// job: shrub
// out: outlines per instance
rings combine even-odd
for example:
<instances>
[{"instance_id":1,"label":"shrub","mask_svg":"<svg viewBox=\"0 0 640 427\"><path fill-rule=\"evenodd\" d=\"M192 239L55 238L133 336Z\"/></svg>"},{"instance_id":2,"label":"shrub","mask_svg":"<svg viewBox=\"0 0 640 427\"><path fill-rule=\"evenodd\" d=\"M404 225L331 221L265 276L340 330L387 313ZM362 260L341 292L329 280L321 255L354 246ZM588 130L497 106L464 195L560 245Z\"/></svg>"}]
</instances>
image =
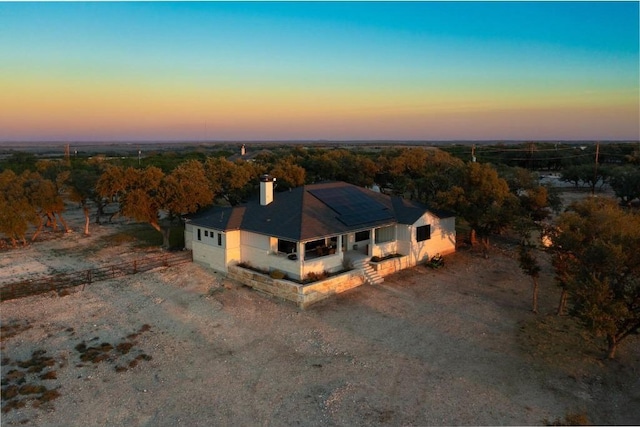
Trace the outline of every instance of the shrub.
<instances>
[{"instance_id":1,"label":"shrub","mask_svg":"<svg viewBox=\"0 0 640 427\"><path fill-rule=\"evenodd\" d=\"M391 254L381 257L377 256L373 256L371 259L371 262L379 262L394 258L398 258L403 257L403 255L398 253L393 253L395 254Z\"/></svg>"},{"instance_id":2,"label":"shrub","mask_svg":"<svg viewBox=\"0 0 640 427\"><path fill-rule=\"evenodd\" d=\"M276 279L284 279L285 277L285 273L281 271L277 270L274 270L269 273L269 274L271 278Z\"/></svg>"},{"instance_id":3,"label":"shrub","mask_svg":"<svg viewBox=\"0 0 640 427\"><path fill-rule=\"evenodd\" d=\"M312 272L308 273L305 279L306 284L307 283L314 282L326 279L329 275L330 274L326 271L321 271L323 272Z\"/></svg>"}]
</instances>

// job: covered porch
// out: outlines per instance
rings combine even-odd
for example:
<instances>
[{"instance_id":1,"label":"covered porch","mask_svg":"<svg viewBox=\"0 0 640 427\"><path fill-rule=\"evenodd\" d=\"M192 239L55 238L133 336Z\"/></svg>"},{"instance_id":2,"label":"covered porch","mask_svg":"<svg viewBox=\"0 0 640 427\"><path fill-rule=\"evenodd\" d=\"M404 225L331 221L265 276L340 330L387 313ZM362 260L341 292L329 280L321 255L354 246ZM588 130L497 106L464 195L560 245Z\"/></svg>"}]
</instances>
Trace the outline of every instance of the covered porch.
<instances>
[{"instance_id":1,"label":"covered porch","mask_svg":"<svg viewBox=\"0 0 640 427\"><path fill-rule=\"evenodd\" d=\"M333 273L347 268L350 262L361 259L367 259L380 253L393 252L396 247L396 235L395 226L388 226L335 235L331 235L316 239L298 242L279 238L273 238L272 245L272 254L269 269L283 271L293 278L302 280L311 273L319 273L326 272Z\"/></svg>"}]
</instances>

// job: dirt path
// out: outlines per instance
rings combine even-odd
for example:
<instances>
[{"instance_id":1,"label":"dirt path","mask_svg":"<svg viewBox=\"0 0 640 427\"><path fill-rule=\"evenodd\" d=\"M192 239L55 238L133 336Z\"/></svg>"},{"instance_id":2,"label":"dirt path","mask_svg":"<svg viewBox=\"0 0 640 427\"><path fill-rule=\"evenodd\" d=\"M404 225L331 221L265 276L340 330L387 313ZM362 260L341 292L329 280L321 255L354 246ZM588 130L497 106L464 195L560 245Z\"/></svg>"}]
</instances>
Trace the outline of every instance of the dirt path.
<instances>
[{"instance_id":1,"label":"dirt path","mask_svg":"<svg viewBox=\"0 0 640 427\"><path fill-rule=\"evenodd\" d=\"M636 338L622 346L619 362L600 362L598 343L583 340L571 321L553 316L557 295L550 278L542 280L540 316L529 313L530 284L506 251L496 250L488 261L467 251L448 257L445 269L433 271L420 266L389 278L380 286L363 286L305 311L225 280L197 265L189 264L95 284L64 297L46 295L1 303L3 330L12 325L15 336L2 332L3 381L10 371L27 371L16 364L34 359L34 351L41 350L55 362L40 371L25 374L25 384L43 384L61 395L48 401L37 394L18 396L26 405L2 414L2 425L122 425L199 426L218 425L512 425L537 424L573 413L583 413L595 424L631 424L640 422L640 341ZM43 380L39 377L53 370L57 379ZM87 348L103 348L87 358Z\"/></svg>"}]
</instances>

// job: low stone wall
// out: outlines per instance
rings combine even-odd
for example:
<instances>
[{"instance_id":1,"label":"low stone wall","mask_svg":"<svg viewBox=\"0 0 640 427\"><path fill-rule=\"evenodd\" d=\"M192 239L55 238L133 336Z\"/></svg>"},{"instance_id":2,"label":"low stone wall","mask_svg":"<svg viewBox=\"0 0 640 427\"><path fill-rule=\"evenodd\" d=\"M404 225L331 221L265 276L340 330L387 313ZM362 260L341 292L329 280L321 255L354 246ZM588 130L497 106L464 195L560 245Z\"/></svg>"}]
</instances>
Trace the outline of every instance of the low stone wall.
<instances>
[{"instance_id":1,"label":"low stone wall","mask_svg":"<svg viewBox=\"0 0 640 427\"><path fill-rule=\"evenodd\" d=\"M405 269L412 266L409 261L409 256L400 257L392 258L382 261L378 262L370 262L370 264L373 268L380 276L384 277L395 273L400 270Z\"/></svg>"},{"instance_id":2,"label":"low stone wall","mask_svg":"<svg viewBox=\"0 0 640 427\"><path fill-rule=\"evenodd\" d=\"M361 272L354 270L320 281L304 285L285 280L274 279L267 275L236 266L229 266L227 276L231 279L236 280L259 291L296 303L299 307L304 308L338 293L354 288L363 284L364 282Z\"/></svg>"}]
</instances>

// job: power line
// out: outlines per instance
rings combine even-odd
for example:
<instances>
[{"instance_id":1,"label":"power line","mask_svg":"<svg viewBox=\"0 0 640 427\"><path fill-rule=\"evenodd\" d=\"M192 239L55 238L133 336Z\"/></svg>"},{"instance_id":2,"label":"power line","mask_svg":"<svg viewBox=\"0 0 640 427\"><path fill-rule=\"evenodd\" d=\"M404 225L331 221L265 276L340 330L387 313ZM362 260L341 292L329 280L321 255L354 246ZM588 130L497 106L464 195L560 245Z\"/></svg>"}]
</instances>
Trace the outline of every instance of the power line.
<instances>
[{"instance_id":1,"label":"power line","mask_svg":"<svg viewBox=\"0 0 640 427\"><path fill-rule=\"evenodd\" d=\"M577 154L572 156L554 157L541 157L537 158L533 157L524 157L526 158L516 157L518 158L511 157L489 156L483 156L480 152L476 156L482 159L490 159L506 161L525 161L534 160L541 161L556 160L573 159L583 157L591 157L594 155L591 153Z\"/></svg>"}]
</instances>

